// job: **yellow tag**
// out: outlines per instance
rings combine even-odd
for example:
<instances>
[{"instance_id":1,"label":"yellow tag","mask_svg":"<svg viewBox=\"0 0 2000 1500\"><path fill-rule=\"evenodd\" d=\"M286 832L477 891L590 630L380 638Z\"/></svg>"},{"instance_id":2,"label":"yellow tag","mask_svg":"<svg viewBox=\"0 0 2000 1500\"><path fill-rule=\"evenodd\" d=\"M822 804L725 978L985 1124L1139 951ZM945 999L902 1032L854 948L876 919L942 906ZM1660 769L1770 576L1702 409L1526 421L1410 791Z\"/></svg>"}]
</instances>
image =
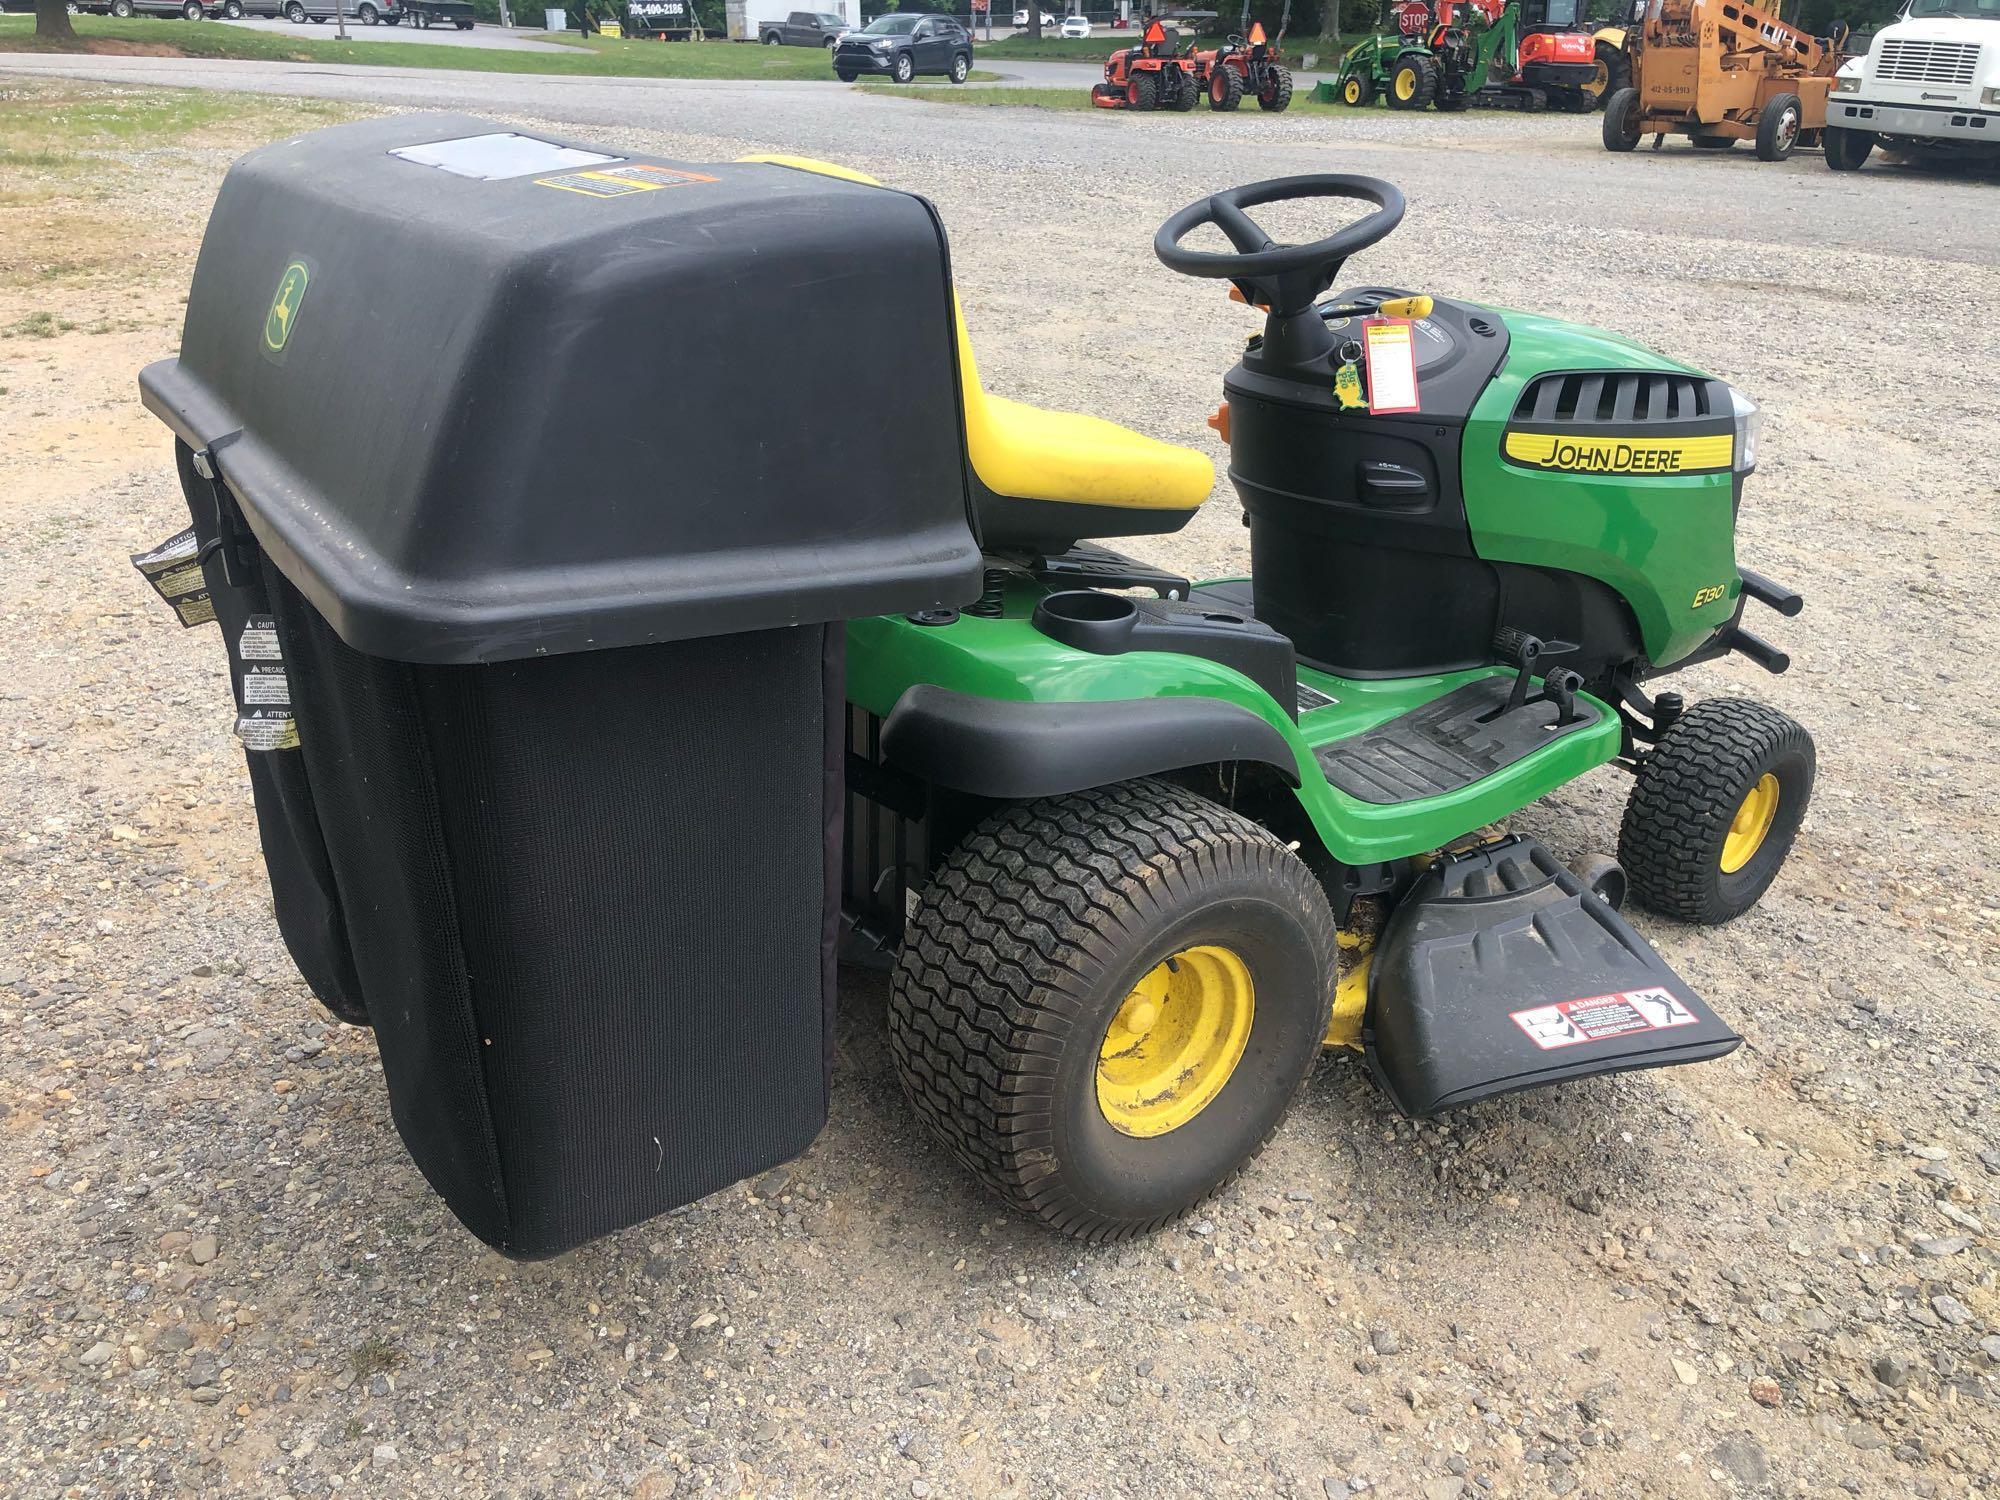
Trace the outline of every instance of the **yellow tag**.
<instances>
[{"instance_id":1,"label":"yellow tag","mask_svg":"<svg viewBox=\"0 0 2000 1500\"><path fill-rule=\"evenodd\" d=\"M1359 370L1355 363L1350 362L1341 365L1336 371L1334 379L1334 390L1341 409L1356 409L1365 408L1367 404L1362 388Z\"/></svg>"},{"instance_id":2,"label":"yellow tag","mask_svg":"<svg viewBox=\"0 0 2000 1500\"><path fill-rule=\"evenodd\" d=\"M1430 316L1434 307L1433 299L1425 294L1382 302L1378 310L1383 316L1422 319Z\"/></svg>"}]
</instances>

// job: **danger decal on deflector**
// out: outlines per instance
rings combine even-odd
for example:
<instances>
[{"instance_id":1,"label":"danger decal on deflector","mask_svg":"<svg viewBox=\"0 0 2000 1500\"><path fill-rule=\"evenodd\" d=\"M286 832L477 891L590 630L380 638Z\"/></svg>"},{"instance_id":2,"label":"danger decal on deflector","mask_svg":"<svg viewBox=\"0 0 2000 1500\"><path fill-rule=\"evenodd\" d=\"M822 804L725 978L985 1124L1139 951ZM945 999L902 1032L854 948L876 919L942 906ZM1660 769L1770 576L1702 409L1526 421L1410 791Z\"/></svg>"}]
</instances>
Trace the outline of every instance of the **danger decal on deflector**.
<instances>
[{"instance_id":1,"label":"danger decal on deflector","mask_svg":"<svg viewBox=\"0 0 2000 1500\"><path fill-rule=\"evenodd\" d=\"M1513 1012L1510 1016L1539 1048L1550 1050L1670 1027L1696 1024L1698 1018L1666 989L1655 987L1567 1001Z\"/></svg>"},{"instance_id":2,"label":"danger decal on deflector","mask_svg":"<svg viewBox=\"0 0 2000 1500\"><path fill-rule=\"evenodd\" d=\"M601 198L619 197L673 187L716 182L716 178L710 175L642 164L630 165L574 172L535 179L535 185Z\"/></svg>"}]
</instances>

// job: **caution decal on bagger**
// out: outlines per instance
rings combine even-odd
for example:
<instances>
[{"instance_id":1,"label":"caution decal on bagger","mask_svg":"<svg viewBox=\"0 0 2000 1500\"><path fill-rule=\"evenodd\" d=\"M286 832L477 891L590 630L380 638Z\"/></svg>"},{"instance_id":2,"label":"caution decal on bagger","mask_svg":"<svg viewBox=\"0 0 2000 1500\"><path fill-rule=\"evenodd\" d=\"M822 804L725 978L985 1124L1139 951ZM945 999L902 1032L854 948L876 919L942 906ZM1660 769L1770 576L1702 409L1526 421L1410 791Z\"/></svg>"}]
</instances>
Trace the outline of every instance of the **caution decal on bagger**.
<instances>
[{"instance_id":1,"label":"caution decal on bagger","mask_svg":"<svg viewBox=\"0 0 2000 1500\"><path fill-rule=\"evenodd\" d=\"M1503 452L1510 462L1535 469L1569 473L1620 475L1685 475L1725 471L1732 461L1733 435L1726 433L1681 437L1606 437L1510 431L1505 434Z\"/></svg>"}]
</instances>

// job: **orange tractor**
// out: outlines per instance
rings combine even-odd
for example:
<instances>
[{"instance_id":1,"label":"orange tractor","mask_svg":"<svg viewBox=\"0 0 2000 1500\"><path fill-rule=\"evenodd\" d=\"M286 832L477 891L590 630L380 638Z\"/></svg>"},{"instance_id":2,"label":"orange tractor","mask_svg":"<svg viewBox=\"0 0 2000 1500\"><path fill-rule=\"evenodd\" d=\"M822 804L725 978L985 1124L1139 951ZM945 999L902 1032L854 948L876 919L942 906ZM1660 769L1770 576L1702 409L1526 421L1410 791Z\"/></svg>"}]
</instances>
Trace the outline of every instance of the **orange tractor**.
<instances>
[{"instance_id":1,"label":"orange tractor","mask_svg":"<svg viewBox=\"0 0 2000 1500\"><path fill-rule=\"evenodd\" d=\"M1261 23L1253 23L1247 37L1231 34L1220 48L1193 53L1196 81L1212 110L1223 111L1235 110L1246 95L1256 98L1260 108L1270 112L1284 111L1291 101L1294 86L1291 72L1280 63L1282 31L1277 42L1269 41Z\"/></svg>"},{"instance_id":2,"label":"orange tractor","mask_svg":"<svg viewBox=\"0 0 2000 1500\"><path fill-rule=\"evenodd\" d=\"M1105 61L1103 82L1091 87L1092 104L1105 108L1192 110L1202 89L1191 40L1184 50L1180 45L1177 32L1154 20L1147 26L1139 46L1113 51Z\"/></svg>"}]
</instances>

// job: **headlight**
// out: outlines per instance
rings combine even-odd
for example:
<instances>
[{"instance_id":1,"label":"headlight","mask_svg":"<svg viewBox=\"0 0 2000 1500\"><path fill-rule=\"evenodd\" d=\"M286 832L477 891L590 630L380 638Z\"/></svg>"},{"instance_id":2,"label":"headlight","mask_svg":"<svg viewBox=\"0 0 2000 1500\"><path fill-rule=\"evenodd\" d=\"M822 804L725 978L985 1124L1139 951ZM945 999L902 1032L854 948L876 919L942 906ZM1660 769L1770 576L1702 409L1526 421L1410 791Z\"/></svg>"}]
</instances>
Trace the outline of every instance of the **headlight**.
<instances>
[{"instance_id":1,"label":"headlight","mask_svg":"<svg viewBox=\"0 0 2000 1500\"><path fill-rule=\"evenodd\" d=\"M1993 106L2000 106L2000 86L1986 88L1983 92L1982 97L1986 105Z\"/></svg>"},{"instance_id":2,"label":"headlight","mask_svg":"<svg viewBox=\"0 0 2000 1500\"><path fill-rule=\"evenodd\" d=\"M1862 78L1857 74L1842 74L1836 76L1830 90L1835 93L1858 93Z\"/></svg>"},{"instance_id":3,"label":"headlight","mask_svg":"<svg viewBox=\"0 0 2000 1500\"><path fill-rule=\"evenodd\" d=\"M1747 473L1755 467L1762 423L1762 409L1733 386L1729 388L1735 423L1734 468L1737 472Z\"/></svg>"}]
</instances>

